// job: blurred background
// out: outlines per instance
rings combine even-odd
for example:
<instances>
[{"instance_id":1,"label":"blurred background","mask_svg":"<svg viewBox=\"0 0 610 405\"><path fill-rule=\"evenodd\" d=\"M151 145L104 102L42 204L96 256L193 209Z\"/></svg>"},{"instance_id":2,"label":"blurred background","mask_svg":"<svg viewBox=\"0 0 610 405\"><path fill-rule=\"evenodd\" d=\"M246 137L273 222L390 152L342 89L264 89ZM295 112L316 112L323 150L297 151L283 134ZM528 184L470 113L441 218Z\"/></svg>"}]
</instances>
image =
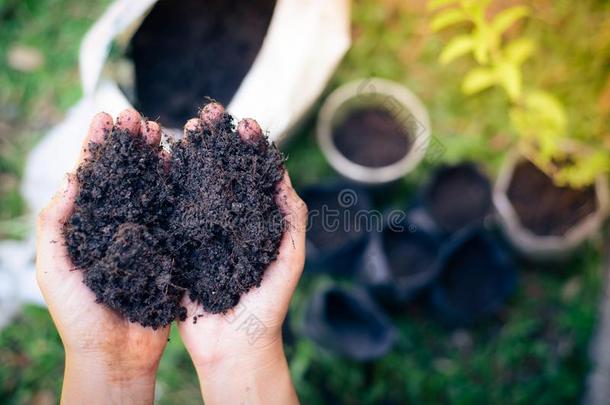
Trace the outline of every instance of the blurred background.
<instances>
[{"instance_id":1,"label":"blurred background","mask_svg":"<svg viewBox=\"0 0 610 405\"><path fill-rule=\"evenodd\" d=\"M312 46L302 74L292 77L303 89L292 94L270 85L267 94L249 94L240 83L274 78L258 59L291 58L277 51L267 52L274 8L290 1L161 1L113 38L101 75L115 84L127 101L172 129L196 112L208 95L234 107L236 111L248 111L249 98L259 99L268 110L285 114L287 121L261 120L285 154L294 185L315 213L329 207L339 213L340 227L331 231L317 217L310 221L306 270L292 303L283 333L293 381L303 403L567 403L608 401L588 383L610 367L599 343L610 338L604 319L604 259L608 249L606 220L610 163L610 4L602 0L459 1L455 0L356 0L319 8L337 31L319 26L304 43ZM103 14L112 1L85 2L74 0L0 0L0 241L27 240L32 232L32 206L20 193L28 154L83 96L79 72L79 47L84 35ZM0 310L6 311L0 332L0 403L58 403L63 370L63 347L45 307L25 302L8 320L8 281L0 291ZM159 369L157 389L158 403L200 403L199 382L178 335L174 329ZM293 109L267 103L265 99L298 100ZM322 51L324 39L336 45L330 58ZM340 28L349 25L349 50ZM71 167L72 156L53 156ZM11 270L0 266L0 284ZM353 226L364 217L367 226Z\"/></svg>"}]
</instances>

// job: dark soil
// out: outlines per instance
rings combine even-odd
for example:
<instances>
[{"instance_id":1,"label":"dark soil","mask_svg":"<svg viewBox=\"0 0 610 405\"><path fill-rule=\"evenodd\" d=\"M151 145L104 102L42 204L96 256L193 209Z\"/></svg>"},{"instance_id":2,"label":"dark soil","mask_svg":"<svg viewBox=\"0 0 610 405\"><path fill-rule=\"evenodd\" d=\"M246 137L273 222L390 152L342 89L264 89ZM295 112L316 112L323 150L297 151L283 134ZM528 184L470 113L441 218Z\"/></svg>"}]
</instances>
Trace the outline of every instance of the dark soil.
<instances>
[{"instance_id":1,"label":"dark soil","mask_svg":"<svg viewBox=\"0 0 610 405\"><path fill-rule=\"evenodd\" d=\"M261 47L273 14L276 0L250 0L246 1L232 0L161 0L156 3L135 34L131 42L131 55L135 68L135 79L136 105L147 116L160 119L166 126L181 127L188 118L195 116L207 95L226 105L230 102L253 63Z\"/></svg>"},{"instance_id":2,"label":"dark soil","mask_svg":"<svg viewBox=\"0 0 610 405\"><path fill-rule=\"evenodd\" d=\"M367 167L384 167L400 161L409 151L413 142L411 136L400 122L396 120L392 114L384 109L375 107L357 109L349 113L345 119L334 129L333 140L340 153L353 162Z\"/></svg>"},{"instance_id":3,"label":"dark soil","mask_svg":"<svg viewBox=\"0 0 610 405\"><path fill-rule=\"evenodd\" d=\"M406 278L413 275L429 271L436 261L436 256L438 253L436 246L415 234L410 233L409 231L399 232L386 231L383 236L383 243L387 256L388 264L392 273L397 279Z\"/></svg>"},{"instance_id":4,"label":"dark soil","mask_svg":"<svg viewBox=\"0 0 610 405\"><path fill-rule=\"evenodd\" d=\"M473 224L482 223L484 219L491 211L492 207L491 186L488 180L471 165L459 165L461 166L448 167L440 170L427 191L426 200L427 207L436 223L445 231L452 233Z\"/></svg>"},{"instance_id":5,"label":"dark soil","mask_svg":"<svg viewBox=\"0 0 610 405\"><path fill-rule=\"evenodd\" d=\"M168 325L175 319L184 319L186 312L178 303L183 291L171 284L172 270L171 261L166 258L165 233L162 225L170 210L167 203L168 190L163 179L163 170L158 156L159 148L147 145L142 137L136 137L120 130L115 129L108 133L104 145L94 144L89 145L91 157L78 168L77 177L80 186L73 213L65 225L64 231L68 251L75 266L84 272L84 282L95 294L98 301L114 309L130 320L155 328Z\"/></svg>"},{"instance_id":6,"label":"dark soil","mask_svg":"<svg viewBox=\"0 0 610 405\"><path fill-rule=\"evenodd\" d=\"M236 305L241 295L261 283L264 271L277 256L284 228L283 215L276 201L276 188L284 173L282 156L274 145L270 145L265 137L245 142L234 129L231 116L225 114L224 119L212 128L189 133L185 139L173 145L170 178L175 207L175 211L170 220L169 230L172 235L171 245L177 266L181 269L176 280L177 284L189 289L190 298L200 303L207 312L222 313Z\"/></svg>"},{"instance_id":7,"label":"dark soil","mask_svg":"<svg viewBox=\"0 0 610 405\"><path fill-rule=\"evenodd\" d=\"M172 283L174 268L171 256L164 254L164 240L157 235L151 234L146 226L129 223L125 223L119 227L104 256L86 271L84 281L97 295L99 301L123 314L128 320L155 328L168 325L175 319L185 320L187 311L179 304L184 291Z\"/></svg>"},{"instance_id":8,"label":"dark soil","mask_svg":"<svg viewBox=\"0 0 610 405\"><path fill-rule=\"evenodd\" d=\"M507 194L523 226L539 236L562 236L570 229L597 209L597 202L595 190L593 186L577 190L567 187L559 187L554 184L551 178L529 161L524 161L516 166Z\"/></svg>"},{"instance_id":9,"label":"dark soil","mask_svg":"<svg viewBox=\"0 0 610 405\"><path fill-rule=\"evenodd\" d=\"M98 301L117 311L131 321L155 328L168 325L175 319L185 320L187 310L179 305L185 291L208 312L221 313L236 305L241 295L260 283L265 269L276 258L284 229L283 215L276 201L277 186L283 175L283 158L277 149L263 137L243 141L234 129L232 117L224 113L219 123L188 134L185 139L174 144L169 172L159 156L160 148L147 145L142 136L135 136L117 129L107 134L104 144L90 144L91 157L78 168L77 177L80 187L73 213L65 225L64 232L69 254L75 266L84 272L84 282L95 294Z\"/></svg>"},{"instance_id":10,"label":"dark soil","mask_svg":"<svg viewBox=\"0 0 610 405\"><path fill-rule=\"evenodd\" d=\"M348 245L362 235L363 231L360 226L356 226L357 219L356 214L358 207L342 206L339 202L339 193L330 191L326 192L318 192L303 196L308 207L309 212L307 237L314 246L324 252L334 252Z\"/></svg>"}]
</instances>

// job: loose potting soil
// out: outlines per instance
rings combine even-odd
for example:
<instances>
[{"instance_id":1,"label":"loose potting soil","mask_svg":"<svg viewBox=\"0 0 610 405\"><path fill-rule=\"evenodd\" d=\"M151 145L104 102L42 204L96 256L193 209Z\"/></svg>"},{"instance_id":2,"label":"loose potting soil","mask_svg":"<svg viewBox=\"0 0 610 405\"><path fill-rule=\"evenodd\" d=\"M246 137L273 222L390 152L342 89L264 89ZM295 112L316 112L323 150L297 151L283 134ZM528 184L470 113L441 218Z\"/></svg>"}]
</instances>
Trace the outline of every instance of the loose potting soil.
<instances>
[{"instance_id":1,"label":"loose potting soil","mask_svg":"<svg viewBox=\"0 0 610 405\"><path fill-rule=\"evenodd\" d=\"M262 137L243 141L235 130L230 115L224 114L221 120L214 125L189 133L185 139L173 145L170 169L166 170L159 156L160 148L147 145L142 136L134 136L116 128L106 135L104 144L90 144L91 156L78 168L77 177L80 187L73 213L63 228L69 254L75 266L84 272L84 282L95 294L98 301L117 311L131 321L155 328L168 325L175 319L185 320L186 310L179 303L185 291L208 312L221 313L236 305L241 295L261 282L264 270L276 258L284 227L282 212L276 202L276 187L283 174L283 159L279 151Z\"/></svg>"},{"instance_id":2,"label":"loose potting soil","mask_svg":"<svg viewBox=\"0 0 610 405\"><path fill-rule=\"evenodd\" d=\"M529 161L524 161L516 166L507 194L523 226L539 236L562 236L571 228L597 209L597 202L595 188L591 186L578 190L567 187L559 187L554 184L551 178Z\"/></svg>"},{"instance_id":3,"label":"loose potting soil","mask_svg":"<svg viewBox=\"0 0 610 405\"><path fill-rule=\"evenodd\" d=\"M265 269L276 259L284 228L283 215L276 201L276 187L283 175L283 157L274 145L270 145L265 137L261 136L248 141L243 141L233 127L231 116L227 114L214 126L188 133L186 138L173 146L169 181L174 199L175 209L169 224L172 251L179 269L176 283L188 289L190 298L200 303L207 312L221 313L236 305L241 295L255 286L259 286Z\"/></svg>"},{"instance_id":4,"label":"loose potting soil","mask_svg":"<svg viewBox=\"0 0 610 405\"><path fill-rule=\"evenodd\" d=\"M167 325L175 318L184 319L187 311L178 304L183 291L171 283L173 270L166 246L167 235L163 225L171 210L168 204L169 190L165 185L163 169L159 157L159 148L148 145L141 136L134 136L117 128L108 133L103 144L89 144L90 157L76 170L79 188L74 211L65 225L64 232L69 254L75 266L84 272L84 283L95 293L97 301L117 311L130 320L155 328Z\"/></svg>"},{"instance_id":5,"label":"loose potting soil","mask_svg":"<svg viewBox=\"0 0 610 405\"><path fill-rule=\"evenodd\" d=\"M227 105L234 96L258 54L270 23L276 0L179 0L160 0L153 7L135 34L130 44L135 73L136 106L147 116L161 119L165 126L180 127L189 118L195 115L204 97L209 96Z\"/></svg>"},{"instance_id":6,"label":"loose potting soil","mask_svg":"<svg viewBox=\"0 0 610 405\"><path fill-rule=\"evenodd\" d=\"M371 107L357 109L349 113L345 119L333 130L333 141L339 152L352 161L363 166L374 167L384 167L400 161L409 151L413 142L409 133L392 114L383 108Z\"/></svg>"},{"instance_id":7,"label":"loose potting soil","mask_svg":"<svg viewBox=\"0 0 610 405\"><path fill-rule=\"evenodd\" d=\"M454 232L474 223L480 223L491 210L492 206L491 187L487 180L470 166L457 166L448 169L438 176L428 192L427 203L432 217L446 232Z\"/></svg>"}]
</instances>

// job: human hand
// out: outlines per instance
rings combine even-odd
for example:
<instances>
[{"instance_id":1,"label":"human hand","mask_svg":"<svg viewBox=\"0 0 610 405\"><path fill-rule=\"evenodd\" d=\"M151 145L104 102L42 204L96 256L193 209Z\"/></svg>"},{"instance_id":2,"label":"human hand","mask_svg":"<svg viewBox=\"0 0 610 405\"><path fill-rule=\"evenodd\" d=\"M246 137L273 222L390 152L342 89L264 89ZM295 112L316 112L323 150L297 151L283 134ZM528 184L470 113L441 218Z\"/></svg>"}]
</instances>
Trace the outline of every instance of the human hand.
<instances>
[{"instance_id":1,"label":"human hand","mask_svg":"<svg viewBox=\"0 0 610 405\"><path fill-rule=\"evenodd\" d=\"M67 403L109 403L127 400L136 403L152 403L154 391L155 374L169 334L169 327L155 330L128 321L112 310L96 302L96 296L83 283L83 275L71 262L64 240L63 227L72 212L79 185L74 174L69 174L62 189L57 193L50 204L39 216L37 231L37 279L51 315L63 342L66 354L66 367L62 399ZM116 125L128 131L135 136L144 136L149 144L159 143L161 135L159 125L154 122L144 122L136 111L130 109L122 112L117 120ZM84 143L78 164L88 157L89 142L103 143L105 133L113 128L113 120L108 114L100 113L94 117ZM100 386L106 390L102 394Z\"/></svg>"},{"instance_id":2,"label":"human hand","mask_svg":"<svg viewBox=\"0 0 610 405\"><path fill-rule=\"evenodd\" d=\"M277 202L284 214L287 225L280 247L278 259L266 270L260 287L253 289L241 297L239 304L225 314L206 314L202 307L185 297L183 304L188 311L187 320L178 324L180 334L190 354L201 381L203 397L206 403L225 402L247 402L284 403L297 401L291 382L283 350L281 330L291 298L303 270L305 251L305 235L307 208L292 187L289 178L286 173L278 186ZM184 131L193 130L203 122L213 121L224 110L217 104L209 104L202 112L200 118L189 120ZM263 132L254 121L248 121L248 125L239 125L237 130L244 140Z\"/></svg>"}]
</instances>

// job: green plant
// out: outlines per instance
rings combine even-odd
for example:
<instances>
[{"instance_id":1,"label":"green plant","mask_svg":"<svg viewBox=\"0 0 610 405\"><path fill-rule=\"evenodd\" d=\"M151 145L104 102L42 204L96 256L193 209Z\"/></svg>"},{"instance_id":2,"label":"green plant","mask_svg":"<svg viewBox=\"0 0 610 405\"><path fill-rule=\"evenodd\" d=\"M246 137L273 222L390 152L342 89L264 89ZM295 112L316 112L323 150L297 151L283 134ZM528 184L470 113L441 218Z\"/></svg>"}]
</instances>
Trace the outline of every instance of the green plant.
<instances>
[{"instance_id":1,"label":"green plant","mask_svg":"<svg viewBox=\"0 0 610 405\"><path fill-rule=\"evenodd\" d=\"M452 37L439 55L440 63L447 64L462 56L471 54L477 65L466 74L462 82L462 93L472 95L493 87L502 88L510 103L509 114L512 125L518 136L518 147L525 156L553 178L557 185L567 185L577 188L592 184L599 174L610 171L610 152L596 140L585 142L568 132L567 115L563 105L553 94L524 82L523 64L536 51L536 41L526 36L509 37L505 34L516 22L528 16L530 12L529 8L523 5L506 8L493 17L489 17L489 7L491 0L429 0L429 10L437 12L431 22L431 29L436 32L458 24L468 24L469 31Z\"/></svg>"}]
</instances>

